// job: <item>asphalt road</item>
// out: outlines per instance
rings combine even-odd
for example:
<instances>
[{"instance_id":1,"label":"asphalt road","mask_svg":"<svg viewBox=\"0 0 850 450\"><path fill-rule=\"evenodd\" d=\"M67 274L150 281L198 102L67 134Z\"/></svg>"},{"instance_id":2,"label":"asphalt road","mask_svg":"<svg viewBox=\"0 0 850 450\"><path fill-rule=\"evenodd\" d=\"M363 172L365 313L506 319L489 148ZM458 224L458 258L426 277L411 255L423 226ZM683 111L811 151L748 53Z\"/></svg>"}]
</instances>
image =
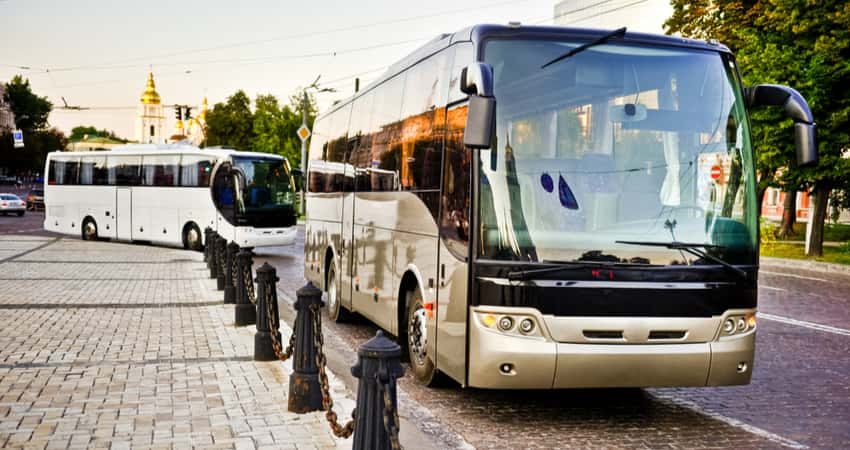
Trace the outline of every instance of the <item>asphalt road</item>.
<instances>
[{"instance_id":1,"label":"asphalt road","mask_svg":"<svg viewBox=\"0 0 850 450\"><path fill-rule=\"evenodd\" d=\"M760 278L757 354L752 383L747 386L713 388L601 389L546 391L496 391L465 389L453 384L436 389L424 388L407 376L399 383L404 397L401 414L408 420L402 426L414 426L440 446L457 445L456 435L477 448L560 448L583 447L662 448L850 448L850 297L850 275L807 270L798 267L763 263ZM303 283L303 235L299 234L299 241L292 247L258 249L256 264L268 262L276 268L281 279L279 289L290 301ZM344 361L351 361L356 346L374 336L376 328L362 318L347 324L324 322L328 341L334 342Z\"/></svg>"}]
</instances>

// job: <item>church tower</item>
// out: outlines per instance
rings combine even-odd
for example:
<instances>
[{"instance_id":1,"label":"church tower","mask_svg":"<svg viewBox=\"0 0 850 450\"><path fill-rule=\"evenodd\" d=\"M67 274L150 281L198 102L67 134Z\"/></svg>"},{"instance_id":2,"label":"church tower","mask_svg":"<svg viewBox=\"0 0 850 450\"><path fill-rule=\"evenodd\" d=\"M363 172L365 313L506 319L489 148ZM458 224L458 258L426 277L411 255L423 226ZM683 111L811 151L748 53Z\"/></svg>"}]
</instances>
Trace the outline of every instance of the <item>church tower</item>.
<instances>
[{"instance_id":1,"label":"church tower","mask_svg":"<svg viewBox=\"0 0 850 450\"><path fill-rule=\"evenodd\" d=\"M164 129L165 119L159 94L156 91L152 71L147 80L146 88L141 97L136 122L136 129L135 138L140 143L165 143Z\"/></svg>"}]
</instances>

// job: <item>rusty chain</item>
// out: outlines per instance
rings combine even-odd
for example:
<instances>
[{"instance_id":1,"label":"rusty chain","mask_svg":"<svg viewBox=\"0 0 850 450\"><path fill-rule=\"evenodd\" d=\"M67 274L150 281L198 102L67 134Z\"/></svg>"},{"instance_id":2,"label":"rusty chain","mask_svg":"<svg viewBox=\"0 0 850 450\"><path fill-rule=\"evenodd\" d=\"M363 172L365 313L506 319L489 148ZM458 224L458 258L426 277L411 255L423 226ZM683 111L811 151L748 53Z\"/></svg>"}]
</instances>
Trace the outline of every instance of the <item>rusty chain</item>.
<instances>
[{"instance_id":1,"label":"rusty chain","mask_svg":"<svg viewBox=\"0 0 850 450\"><path fill-rule=\"evenodd\" d=\"M238 288L238 259L234 253L231 260L231 284L234 288Z\"/></svg>"},{"instance_id":2,"label":"rusty chain","mask_svg":"<svg viewBox=\"0 0 850 450\"><path fill-rule=\"evenodd\" d=\"M393 388L395 383L395 377L391 376L387 376L388 379L385 387L381 379L380 373L376 373L375 377L378 388L382 395L384 405L383 418L384 427L389 437L392 450L402 450L398 435L400 427L400 422L397 409L393 408L392 402L390 396L390 392ZM392 410L392 417L389 415Z\"/></svg>"},{"instance_id":3,"label":"rusty chain","mask_svg":"<svg viewBox=\"0 0 850 450\"><path fill-rule=\"evenodd\" d=\"M225 251L216 251L217 257L217 261L219 272L220 274L224 274L226 269L226 259L225 254L226 248ZM217 244L217 249L219 249L218 245Z\"/></svg>"},{"instance_id":4,"label":"rusty chain","mask_svg":"<svg viewBox=\"0 0 850 450\"><path fill-rule=\"evenodd\" d=\"M278 331L275 326L275 322L273 316L274 309L273 311L272 303L274 300L274 293L271 287L266 290L266 309L273 350L280 361L286 361L292 356L295 345L296 330L297 322L293 324L292 332L289 341L287 348L284 351L280 342L278 341L277 336Z\"/></svg>"},{"instance_id":5,"label":"rusty chain","mask_svg":"<svg viewBox=\"0 0 850 450\"><path fill-rule=\"evenodd\" d=\"M256 298L254 289L254 285L251 271L251 267L249 264L243 274L243 283L244 283L248 300L253 304L256 305Z\"/></svg>"},{"instance_id":6,"label":"rusty chain","mask_svg":"<svg viewBox=\"0 0 850 450\"><path fill-rule=\"evenodd\" d=\"M341 438L348 438L353 434L355 423L354 417L356 413L356 409L352 414L352 419L344 425L339 424L337 413L333 411L334 403L330 393L329 383L326 371L326 365L327 361L323 351L323 338L321 330L321 312L319 304L312 304L309 308L315 320L313 319L314 343L316 354L316 363L319 373L323 408L326 412L325 417L334 435Z\"/></svg>"}]
</instances>

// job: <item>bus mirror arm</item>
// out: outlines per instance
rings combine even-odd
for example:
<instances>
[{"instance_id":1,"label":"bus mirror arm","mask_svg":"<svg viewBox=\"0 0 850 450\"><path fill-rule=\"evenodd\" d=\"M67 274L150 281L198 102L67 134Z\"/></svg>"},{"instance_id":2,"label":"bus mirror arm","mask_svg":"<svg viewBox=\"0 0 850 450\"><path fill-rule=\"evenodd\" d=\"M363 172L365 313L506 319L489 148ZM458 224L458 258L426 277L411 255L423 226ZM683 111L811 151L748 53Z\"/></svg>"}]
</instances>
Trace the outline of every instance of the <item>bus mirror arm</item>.
<instances>
[{"instance_id":1,"label":"bus mirror arm","mask_svg":"<svg viewBox=\"0 0 850 450\"><path fill-rule=\"evenodd\" d=\"M494 82L492 65L482 63L475 63L462 69L460 80L460 90L469 96L466 126L464 132L464 145L469 148L478 149L490 148L495 129L496 113L496 100L493 94L493 86Z\"/></svg>"},{"instance_id":2,"label":"bus mirror arm","mask_svg":"<svg viewBox=\"0 0 850 450\"><path fill-rule=\"evenodd\" d=\"M794 89L786 86L769 84L761 84L745 88L745 101L749 110L765 106L783 107L786 115L794 121L795 144L798 166L805 167L816 165L818 159L818 154L816 140L816 126L813 115L804 97Z\"/></svg>"}]
</instances>

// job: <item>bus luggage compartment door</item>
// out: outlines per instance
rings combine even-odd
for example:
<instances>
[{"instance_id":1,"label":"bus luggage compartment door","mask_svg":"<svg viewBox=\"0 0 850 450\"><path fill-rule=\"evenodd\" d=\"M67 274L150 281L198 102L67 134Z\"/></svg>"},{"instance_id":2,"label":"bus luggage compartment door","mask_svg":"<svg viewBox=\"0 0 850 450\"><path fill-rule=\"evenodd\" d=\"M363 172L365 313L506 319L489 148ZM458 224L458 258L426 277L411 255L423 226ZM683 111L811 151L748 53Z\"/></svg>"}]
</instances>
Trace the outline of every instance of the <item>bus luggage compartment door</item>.
<instances>
[{"instance_id":1,"label":"bus luggage compartment door","mask_svg":"<svg viewBox=\"0 0 850 450\"><path fill-rule=\"evenodd\" d=\"M132 189L128 187L118 187L116 190L116 209L115 214L117 238L123 240L132 240Z\"/></svg>"}]
</instances>

